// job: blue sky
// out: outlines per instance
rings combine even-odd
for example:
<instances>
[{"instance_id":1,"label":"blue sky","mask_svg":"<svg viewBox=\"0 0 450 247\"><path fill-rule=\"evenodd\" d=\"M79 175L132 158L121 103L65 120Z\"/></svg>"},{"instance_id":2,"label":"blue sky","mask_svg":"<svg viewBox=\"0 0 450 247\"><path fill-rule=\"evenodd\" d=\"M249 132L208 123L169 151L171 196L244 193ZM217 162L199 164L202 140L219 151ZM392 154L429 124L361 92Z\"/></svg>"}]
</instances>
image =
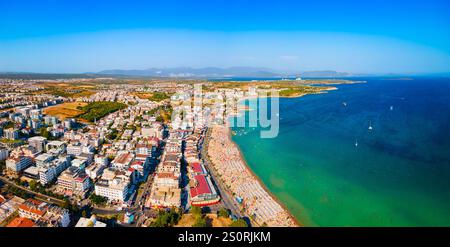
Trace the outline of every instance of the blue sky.
<instances>
[{"instance_id":1,"label":"blue sky","mask_svg":"<svg viewBox=\"0 0 450 247\"><path fill-rule=\"evenodd\" d=\"M203 67L255 66L286 70L334 70L361 73L429 73L450 71L450 1L429 0L425 1L340 1L193 1L186 0L172 1L90 1L14 1L0 0L0 71L61 72L84 72L108 69L142 69L152 67L171 67L180 66Z\"/></svg>"}]
</instances>

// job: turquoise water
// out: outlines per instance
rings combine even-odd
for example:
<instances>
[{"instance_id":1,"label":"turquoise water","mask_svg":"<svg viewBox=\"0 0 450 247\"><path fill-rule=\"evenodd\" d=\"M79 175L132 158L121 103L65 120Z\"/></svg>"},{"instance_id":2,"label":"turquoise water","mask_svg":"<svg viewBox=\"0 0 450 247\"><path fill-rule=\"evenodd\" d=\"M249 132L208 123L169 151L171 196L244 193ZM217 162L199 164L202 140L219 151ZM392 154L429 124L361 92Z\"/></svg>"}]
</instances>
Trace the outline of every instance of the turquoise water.
<instances>
[{"instance_id":1,"label":"turquoise water","mask_svg":"<svg viewBox=\"0 0 450 247\"><path fill-rule=\"evenodd\" d=\"M338 90L323 94L290 99L280 99L280 133L275 139L259 139L259 128L234 128L238 134L232 138L239 146L250 167L302 224L316 226L450 226L450 79L436 79L392 80L371 78L364 84L338 85ZM370 124L374 129L368 130Z\"/></svg>"}]
</instances>

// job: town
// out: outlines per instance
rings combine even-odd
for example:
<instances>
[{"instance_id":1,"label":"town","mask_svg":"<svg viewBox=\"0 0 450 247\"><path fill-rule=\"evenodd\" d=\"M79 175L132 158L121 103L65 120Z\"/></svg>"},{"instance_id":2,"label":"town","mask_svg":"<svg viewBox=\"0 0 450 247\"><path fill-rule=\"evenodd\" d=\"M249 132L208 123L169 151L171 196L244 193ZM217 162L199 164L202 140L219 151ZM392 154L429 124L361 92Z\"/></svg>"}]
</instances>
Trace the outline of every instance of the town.
<instances>
[{"instance_id":1,"label":"town","mask_svg":"<svg viewBox=\"0 0 450 247\"><path fill-rule=\"evenodd\" d=\"M79 227L134 226L287 226L297 225L293 219L268 193L247 169L229 138L229 128L223 126L229 116L243 110L237 102L246 96L258 96L256 91L244 94L241 85L199 82L206 89L199 106L195 99L198 93L194 90L197 84L191 82L154 81L150 83L118 83L109 78L88 80L21 80L13 79L1 81L0 122L0 156L1 174L0 219L1 225L10 227L31 226ZM300 93L319 93L333 88L297 86ZM237 109L230 112L227 105L231 105ZM288 84L287 89L292 94L292 85Z\"/></svg>"}]
</instances>

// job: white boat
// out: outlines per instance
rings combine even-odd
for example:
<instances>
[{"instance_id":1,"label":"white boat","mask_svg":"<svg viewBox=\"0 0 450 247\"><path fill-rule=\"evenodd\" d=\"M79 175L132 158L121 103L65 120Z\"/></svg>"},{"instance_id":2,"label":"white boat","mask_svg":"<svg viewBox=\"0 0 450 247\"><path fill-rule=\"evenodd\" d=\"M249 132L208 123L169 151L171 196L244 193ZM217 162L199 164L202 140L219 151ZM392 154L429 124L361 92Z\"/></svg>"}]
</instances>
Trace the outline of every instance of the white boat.
<instances>
[{"instance_id":1,"label":"white boat","mask_svg":"<svg viewBox=\"0 0 450 247\"><path fill-rule=\"evenodd\" d=\"M347 103L345 102L341 103L345 106L347 106Z\"/></svg>"},{"instance_id":2,"label":"white boat","mask_svg":"<svg viewBox=\"0 0 450 247\"><path fill-rule=\"evenodd\" d=\"M394 107L392 106L390 106L390 111L393 111Z\"/></svg>"},{"instance_id":3,"label":"white boat","mask_svg":"<svg viewBox=\"0 0 450 247\"><path fill-rule=\"evenodd\" d=\"M370 130L374 129L373 128L371 124L371 122L370 121L368 129Z\"/></svg>"},{"instance_id":4,"label":"white boat","mask_svg":"<svg viewBox=\"0 0 450 247\"><path fill-rule=\"evenodd\" d=\"M356 148L358 145L358 143L356 139L355 146Z\"/></svg>"}]
</instances>

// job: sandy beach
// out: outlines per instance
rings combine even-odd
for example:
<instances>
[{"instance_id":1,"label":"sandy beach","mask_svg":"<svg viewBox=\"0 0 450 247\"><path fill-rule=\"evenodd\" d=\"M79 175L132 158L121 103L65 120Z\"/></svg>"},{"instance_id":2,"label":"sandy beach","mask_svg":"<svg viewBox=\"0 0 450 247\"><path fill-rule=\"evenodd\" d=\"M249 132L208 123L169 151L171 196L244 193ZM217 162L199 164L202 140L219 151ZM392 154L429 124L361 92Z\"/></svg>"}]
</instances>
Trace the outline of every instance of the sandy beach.
<instances>
[{"instance_id":1,"label":"sandy beach","mask_svg":"<svg viewBox=\"0 0 450 247\"><path fill-rule=\"evenodd\" d=\"M231 193L237 198L243 199L241 205L246 214L258 225L277 226L301 226L284 206L270 192L248 166L239 149L235 143L231 139L231 129L227 126L219 125L211 126L211 135L208 148L208 154L216 171L220 175L217 179L221 179Z\"/></svg>"}]
</instances>

